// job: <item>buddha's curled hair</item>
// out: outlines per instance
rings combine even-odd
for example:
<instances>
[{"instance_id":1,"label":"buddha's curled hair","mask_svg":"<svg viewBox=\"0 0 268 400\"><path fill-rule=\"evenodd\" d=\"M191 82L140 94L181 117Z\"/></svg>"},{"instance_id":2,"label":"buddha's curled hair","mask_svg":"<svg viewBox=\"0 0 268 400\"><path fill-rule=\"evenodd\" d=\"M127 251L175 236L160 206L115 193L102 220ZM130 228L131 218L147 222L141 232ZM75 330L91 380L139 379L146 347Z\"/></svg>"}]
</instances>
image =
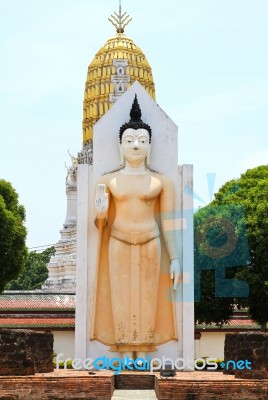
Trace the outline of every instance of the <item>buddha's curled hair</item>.
<instances>
[{"instance_id":1,"label":"buddha's curled hair","mask_svg":"<svg viewBox=\"0 0 268 400\"><path fill-rule=\"evenodd\" d=\"M121 144L122 142L122 136L125 130L130 128L135 130L140 129L144 129L148 131L149 135L149 140L150 144L151 142L152 131L150 126L142 121L141 117L142 115L140 107L137 99L137 95L135 93L135 97L130 112L130 121L122 125L119 131L119 140Z\"/></svg>"}]
</instances>

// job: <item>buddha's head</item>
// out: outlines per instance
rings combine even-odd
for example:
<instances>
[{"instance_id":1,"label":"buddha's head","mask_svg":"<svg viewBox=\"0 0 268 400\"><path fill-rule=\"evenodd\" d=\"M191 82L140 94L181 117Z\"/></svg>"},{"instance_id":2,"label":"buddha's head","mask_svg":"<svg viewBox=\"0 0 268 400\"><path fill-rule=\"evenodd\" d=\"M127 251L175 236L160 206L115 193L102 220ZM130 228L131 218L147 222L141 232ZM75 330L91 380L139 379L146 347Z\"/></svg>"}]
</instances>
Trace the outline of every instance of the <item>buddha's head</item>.
<instances>
[{"instance_id":1,"label":"buddha's head","mask_svg":"<svg viewBox=\"0 0 268 400\"><path fill-rule=\"evenodd\" d=\"M152 132L150 126L145 123L141 120L141 111L138 102L136 94L132 106L130 113L131 118L129 122L124 124L120 129L119 134L119 143L121 158L121 165L124 165L126 160L131 164L139 164L146 161L148 166L150 163L150 158L151 142Z\"/></svg>"}]
</instances>

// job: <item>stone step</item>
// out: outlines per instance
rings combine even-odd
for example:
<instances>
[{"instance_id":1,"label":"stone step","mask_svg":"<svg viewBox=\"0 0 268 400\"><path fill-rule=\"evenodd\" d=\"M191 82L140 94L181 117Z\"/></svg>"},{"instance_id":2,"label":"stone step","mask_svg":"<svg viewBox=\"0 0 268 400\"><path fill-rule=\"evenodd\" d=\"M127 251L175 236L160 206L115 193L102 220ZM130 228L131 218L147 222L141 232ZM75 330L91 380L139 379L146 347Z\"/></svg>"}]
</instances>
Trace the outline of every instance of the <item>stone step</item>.
<instances>
[{"instance_id":1,"label":"stone step","mask_svg":"<svg viewBox=\"0 0 268 400\"><path fill-rule=\"evenodd\" d=\"M157 400L157 398L154 390L115 390L113 396L112 395L112 400Z\"/></svg>"}]
</instances>

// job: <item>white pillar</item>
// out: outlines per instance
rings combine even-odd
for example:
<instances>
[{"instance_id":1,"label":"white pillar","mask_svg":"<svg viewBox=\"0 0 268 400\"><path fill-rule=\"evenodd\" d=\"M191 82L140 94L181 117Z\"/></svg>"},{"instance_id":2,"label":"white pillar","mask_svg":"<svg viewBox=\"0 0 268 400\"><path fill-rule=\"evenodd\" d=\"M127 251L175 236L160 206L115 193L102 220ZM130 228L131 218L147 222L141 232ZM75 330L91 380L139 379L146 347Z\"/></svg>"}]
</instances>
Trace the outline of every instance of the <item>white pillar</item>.
<instances>
[{"instance_id":1,"label":"white pillar","mask_svg":"<svg viewBox=\"0 0 268 400\"><path fill-rule=\"evenodd\" d=\"M182 165L182 217L185 224L183 231L183 357L185 361L191 361L192 367L186 366L185 371L194 371L194 367L193 363L194 359L194 238L193 215L193 165Z\"/></svg>"},{"instance_id":2,"label":"white pillar","mask_svg":"<svg viewBox=\"0 0 268 400\"><path fill-rule=\"evenodd\" d=\"M90 182L90 174L92 174L92 167L87 164L78 164L77 185L77 244L76 263L77 261L76 270L76 305L75 328L75 357L84 360L87 356L87 343L89 339L88 332L88 278L88 243L89 239L88 230Z\"/></svg>"}]
</instances>

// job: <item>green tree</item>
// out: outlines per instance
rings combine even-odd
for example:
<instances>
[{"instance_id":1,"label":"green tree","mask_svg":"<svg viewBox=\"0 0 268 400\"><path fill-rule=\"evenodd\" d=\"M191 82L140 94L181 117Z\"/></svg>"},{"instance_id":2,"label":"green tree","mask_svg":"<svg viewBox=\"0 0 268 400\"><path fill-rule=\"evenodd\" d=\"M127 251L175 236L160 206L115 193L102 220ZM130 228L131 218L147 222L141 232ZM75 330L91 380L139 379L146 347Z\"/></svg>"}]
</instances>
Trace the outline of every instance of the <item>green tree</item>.
<instances>
[{"instance_id":1,"label":"green tree","mask_svg":"<svg viewBox=\"0 0 268 400\"><path fill-rule=\"evenodd\" d=\"M48 277L48 270L46 266L49 261L51 256L55 254L55 247L50 247L40 253L34 252L29 252L24 270L20 274L17 279L12 281L6 286L6 290L31 290L40 289L43 284Z\"/></svg>"},{"instance_id":2,"label":"green tree","mask_svg":"<svg viewBox=\"0 0 268 400\"><path fill-rule=\"evenodd\" d=\"M25 210L23 206L19 204L18 195L10 183L0 178L0 292L2 292L9 281L16 278L24 266L27 253L25 242L27 233L24 223L25 219Z\"/></svg>"},{"instance_id":3,"label":"green tree","mask_svg":"<svg viewBox=\"0 0 268 400\"><path fill-rule=\"evenodd\" d=\"M247 306L252 319L265 328L268 318L268 185L268 165L248 170L238 179L234 179L223 185L215 196L215 200L195 215L195 268L197 281L197 291L201 285L201 293L196 304L196 319L202 322L212 321L220 323L227 319L231 316L233 304ZM200 275L202 280L198 282ZM249 290L246 290L246 284Z\"/></svg>"},{"instance_id":4,"label":"green tree","mask_svg":"<svg viewBox=\"0 0 268 400\"><path fill-rule=\"evenodd\" d=\"M248 242L246 234L246 223L244 209L241 204L217 205L212 203L197 212L194 219L195 223L195 313L196 319L200 322L208 324L213 322L219 325L227 321L231 316L233 312L233 307L236 302L236 297L248 296L248 285L243 281L236 279L237 267L248 264L250 259L249 254Z\"/></svg>"}]
</instances>

